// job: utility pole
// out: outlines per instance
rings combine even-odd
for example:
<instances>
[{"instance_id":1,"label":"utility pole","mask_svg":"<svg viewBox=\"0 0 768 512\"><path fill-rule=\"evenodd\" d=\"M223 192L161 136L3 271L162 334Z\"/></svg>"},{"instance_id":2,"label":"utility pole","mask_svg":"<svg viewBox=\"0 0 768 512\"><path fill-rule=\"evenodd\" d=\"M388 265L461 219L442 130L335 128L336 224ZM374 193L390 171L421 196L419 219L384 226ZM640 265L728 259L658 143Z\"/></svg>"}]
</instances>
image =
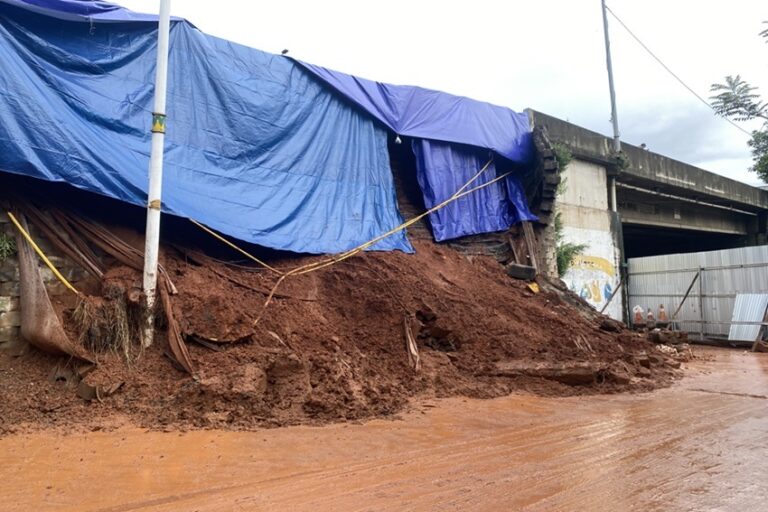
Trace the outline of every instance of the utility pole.
<instances>
[{"instance_id":1,"label":"utility pole","mask_svg":"<svg viewBox=\"0 0 768 512\"><path fill-rule=\"evenodd\" d=\"M617 113L615 89L611 56L607 13L607 9L605 0L601 0L604 34L606 58L611 106L611 118L613 129L613 143L612 148L614 157L618 159L621 152L621 145ZM610 175L608 182L609 188L609 197L610 207L617 222L618 230L617 236L621 242L617 248L619 252L618 259L618 269L621 276L620 283L628 280L626 273L626 263L623 240L623 231L618 210L616 188L616 171ZM625 286L622 292L622 298L626 306L622 314L625 321L629 320L628 306L628 294L629 286Z\"/></svg>"},{"instance_id":2,"label":"utility pole","mask_svg":"<svg viewBox=\"0 0 768 512\"><path fill-rule=\"evenodd\" d=\"M606 57L611 105L611 116L613 127L613 151L618 154L621 150L621 147L617 113L614 81L610 48L607 13L605 0L601 0L602 6L602 12L604 29L604 33Z\"/></svg>"},{"instance_id":3,"label":"utility pole","mask_svg":"<svg viewBox=\"0 0 768 512\"><path fill-rule=\"evenodd\" d=\"M153 342L158 264L161 206L164 140L166 121L166 99L168 56L170 21L170 0L160 0L160 9L158 25L157 59L155 79L154 104L152 116L150 164L145 242L145 252L143 282L143 288L148 312L142 342L143 347L149 347Z\"/></svg>"},{"instance_id":4,"label":"utility pole","mask_svg":"<svg viewBox=\"0 0 768 512\"><path fill-rule=\"evenodd\" d=\"M621 151L621 147L616 104L615 89L613 75L608 25L607 12L605 0L601 0L604 31L606 57L611 105L611 117L613 128L613 152L617 157ZM616 177L612 176L609 183L610 189L610 199L612 211L617 212L616 185Z\"/></svg>"}]
</instances>

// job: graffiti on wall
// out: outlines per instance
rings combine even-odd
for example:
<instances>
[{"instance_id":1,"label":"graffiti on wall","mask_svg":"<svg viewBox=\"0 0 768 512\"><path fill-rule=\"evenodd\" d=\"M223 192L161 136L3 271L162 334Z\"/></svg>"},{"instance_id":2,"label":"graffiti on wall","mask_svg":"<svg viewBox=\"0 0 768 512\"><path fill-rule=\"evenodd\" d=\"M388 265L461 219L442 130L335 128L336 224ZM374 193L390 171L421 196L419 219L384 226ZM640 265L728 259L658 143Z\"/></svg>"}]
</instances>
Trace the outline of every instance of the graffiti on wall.
<instances>
[{"instance_id":1,"label":"graffiti on wall","mask_svg":"<svg viewBox=\"0 0 768 512\"><path fill-rule=\"evenodd\" d=\"M618 284L615 266L605 258L588 255L579 255L574 258L573 263L564 277L564 281L568 284L570 290L577 294L599 310L603 307L613 294Z\"/></svg>"},{"instance_id":2,"label":"graffiti on wall","mask_svg":"<svg viewBox=\"0 0 768 512\"><path fill-rule=\"evenodd\" d=\"M575 257L571 266L562 278L571 291L577 294L598 310L602 309L618 287L620 280L620 274L618 264L618 251L612 234L609 230L585 229L565 226L563 232L566 241L586 245L584 253ZM623 301L620 294L610 302L604 313L617 320L622 320Z\"/></svg>"}]
</instances>

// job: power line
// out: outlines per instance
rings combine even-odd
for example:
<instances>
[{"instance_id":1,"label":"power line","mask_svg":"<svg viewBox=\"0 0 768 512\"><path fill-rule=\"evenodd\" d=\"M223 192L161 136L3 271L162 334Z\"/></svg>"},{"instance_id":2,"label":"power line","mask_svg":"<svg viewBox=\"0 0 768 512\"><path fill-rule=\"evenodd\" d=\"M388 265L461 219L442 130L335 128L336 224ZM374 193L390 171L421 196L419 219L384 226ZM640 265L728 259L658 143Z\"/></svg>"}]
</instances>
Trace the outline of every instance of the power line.
<instances>
[{"instance_id":1,"label":"power line","mask_svg":"<svg viewBox=\"0 0 768 512\"><path fill-rule=\"evenodd\" d=\"M621 25L638 44L655 60L673 77L686 89L710 109L719 117L725 120L744 133L751 136L751 133L728 118L717 114L713 106L705 99L697 93L689 86L676 74L640 40L624 22L606 5L608 11Z\"/></svg>"}]
</instances>

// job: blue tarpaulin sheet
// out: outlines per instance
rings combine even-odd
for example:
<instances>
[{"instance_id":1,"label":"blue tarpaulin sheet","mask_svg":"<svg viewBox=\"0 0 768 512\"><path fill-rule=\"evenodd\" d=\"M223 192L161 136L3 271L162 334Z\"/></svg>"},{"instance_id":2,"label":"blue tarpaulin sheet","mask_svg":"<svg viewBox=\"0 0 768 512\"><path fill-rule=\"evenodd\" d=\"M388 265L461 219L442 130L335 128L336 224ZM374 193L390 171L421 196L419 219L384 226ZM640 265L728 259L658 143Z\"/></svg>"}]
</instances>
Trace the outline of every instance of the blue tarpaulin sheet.
<instances>
[{"instance_id":1,"label":"blue tarpaulin sheet","mask_svg":"<svg viewBox=\"0 0 768 512\"><path fill-rule=\"evenodd\" d=\"M184 21L176 21L171 28L168 88L168 131L166 136L163 197L163 211L197 220L228 235L268 247L308 253L336 253L361 244L400 224L384 128L337 96L291 60L208 36ZM158 26L152 23L88 22L57 19L1 2L0 11L0 115L0 170L63 183L139 205L146 204L150 127ZM412 251L403 231L376 244L375 249ZM37 2L66 7L89 2ZM104 15L120 17L120 11L107 11Z\"/></svg>"},{"instance_id":2,"label":"blue tarpaulin sheet","mask_svg":"<svg viewBox=\"0 0 768 512\"><path fill-rule=\"evenodd\" d=\"M429 215L435 239L441 241L468 235L505 230L517 222L535 220L529 209L522 187L517 177L512 175L462 197ZM416 156L417 178L423 193L426 207L431 208L447 199L477 174L489 162L490 152L471 147L424 140L414 140L412 145ZM492 162L467 189L487 183L497 177L496 163Z\"/></svg>"},{"instance_id":3,"label":"blue tarpaulin sheet","mask_svg":"<svg viewBox=\"0 0 768 512\"><path fill-rule=\"evenodd\" d=\"M433 207L449 197L484 166L490 153L478 148L486 148L521 166L529 165L534 152L531 132L527 115L505 108L467 98L418 87L387 84L360 78L304 62L300 63L345 97L378 119L398 134L417 138L412 146L416 155L418 178L427 207ZM436 240L441 241L469 235L508 229L513 224L522 220L536 220L529 210L526 198L518 177L513 176L489 186L446 206L429 215ZM495 166L491 166L477 183L482 183L495 177ZM475 146L474 150L463 145Z\"/></svg>"},{"instance_id":4,"label":"blue tarpaulin sheet","mask_svg":"<svg viewBox=\"0 0 768 512\"><path fill-rule=\"evenodd\" d=\"M502 107L426 89L373 82L255 50L203 34L186 21L175 19L171 29L163 211L193 218L233 237L273 248L312 253L339 252L354 247L400 224L386 144L386 126L399 134L424 139L420 143L420 179L425 197L441 197L463 184L471 159L461 147L449 147L445 142L487 148L522 166L531 161L533 150L527 116ZM157 35L156 16L136 13L107 2L82 0L0 0L0 66L7 71L0 75L0 170L68 184L138 205L146 204L149 140ZM505 219L526 218L525 199L516 180L505 182L508 204L485 204L481 196L496 202L501 190L491 187L475 200L466 201L442 214L442 236L448 238L508 227ZM403 231L378 243L374 249L412 251Z\"/></svg>"},{"instance_id":5,"label":"blue tarpaulin sheet","mask_svg":"<svg viewBox=\"0 0 768 512\"><path fill-rule=\"evenodd\" d=\"M85 19L89 21L110 22L141 21L157 21L157 15L137 13L112 3L99 0L1 0L5 3L60 19L65 19L79 21Z\"/></svg>"},{"instance_id":6,"label":"blue tarpaulin sheet","mask_svg":"<svg viewBox=\"0 0 768 512\"><path fill-rule=\"evenodd\" d=\"M399 135L470 145L490 149L514 163L526 165L530 163L534 154L531 129L527 115L502 107L460 96L414 86L394 85L368 80L307 63L301 62L303 66L347 98L378 119Z\"/></svg>"}]
</instances>

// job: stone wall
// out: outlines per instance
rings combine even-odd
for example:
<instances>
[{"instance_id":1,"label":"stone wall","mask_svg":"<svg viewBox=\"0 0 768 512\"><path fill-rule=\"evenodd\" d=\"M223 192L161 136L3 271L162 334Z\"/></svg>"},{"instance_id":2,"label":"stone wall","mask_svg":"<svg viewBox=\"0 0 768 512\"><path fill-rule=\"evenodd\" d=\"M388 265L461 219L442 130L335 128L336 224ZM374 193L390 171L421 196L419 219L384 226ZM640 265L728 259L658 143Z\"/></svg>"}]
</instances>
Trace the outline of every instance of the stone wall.
<instances>
[{"instance_id":1,"label":"stone wall","mask_svg":"<svg viewBox=\"0 0 768 512\"><path fill-rule=\"evenodd\" d=\"M539 259L539 272L556 279L558 278L557 263L557 240L555 224L556 203L558 190L561 180L561 170L554 151L552 143L545 129L534 126L533 133L533 138L536 151L536 166L535 173L536 179L540 180L530 201L532 210L540 219L534 225L537 240Z\"/></svg>"},{"instance_id":2,"label":"stone wall","mask_svg":"<svg viewBox=\"0 0 768 512\"><path fill-rule=\"evenodd\" d=\"M21 316L19 298L20 293L19 284L19 273L17 256L15 254L0 263L0 349L12 347L20 341L20 334ZM60 272L76 287L88 278L87 274L68 259L60 256L47 240L31 227L31 233L35 241ZM41 272L49 294L53 296L67 296L71 294L62 283L58 281L50 270L41 262ZM5 212L0 211L0 232L15 238L16 228L10 221Z\"/></svg>"},{"instance_id":3,"label":"stone wall","mask_svg":"<svg viewBox=\"0 0 768 512\"><path fill-rule=\"evenodd\" d=\"M0 348L19 339L20 322L18 272L17 258L13 255L0 262ZM0 212L0 233L14 236L14 229L5 212Z\"/></svg>"}]
</instances>

